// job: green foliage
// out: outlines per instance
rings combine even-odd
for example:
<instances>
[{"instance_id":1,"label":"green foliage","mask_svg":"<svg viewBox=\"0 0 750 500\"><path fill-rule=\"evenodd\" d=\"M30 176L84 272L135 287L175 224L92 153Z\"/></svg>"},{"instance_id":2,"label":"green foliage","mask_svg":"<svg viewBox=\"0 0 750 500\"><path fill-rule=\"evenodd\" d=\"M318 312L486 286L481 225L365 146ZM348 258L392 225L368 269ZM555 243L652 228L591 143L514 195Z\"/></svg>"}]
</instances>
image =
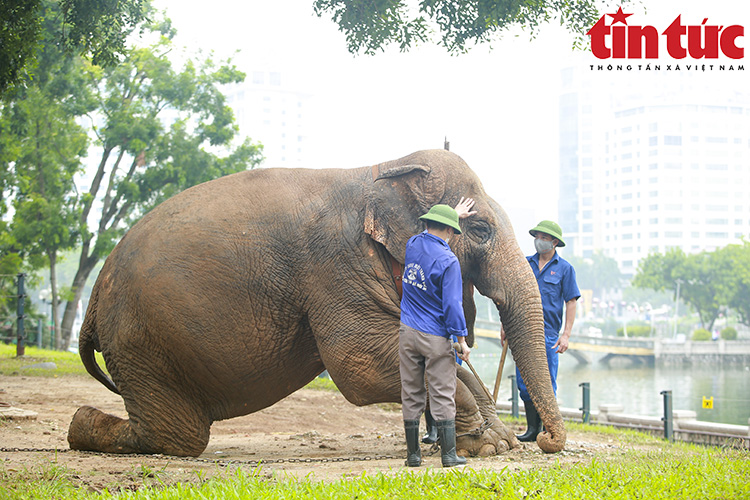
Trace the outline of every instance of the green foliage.
<instances>
[{"instance_id":1,"label":"green foliage","mask_svg":"<svg viewBox=\"0 0 750 500\"><path fill-rule=\"evenodd\" d=\"M750 291L750 241L744 240L741 244L729 245L717 251L724 264L730 271L725 274L725 284L722 288L720 299L726 305L736 311L740 318L741 323L750 326Z\"/></svg>"},{"instance_id":2,"label":"green foliage","mask_svg":"<svg viewBox=\"0 0 750 500\"><path fill-rule=\"evenodd\" d=\"M315 0L314 11L319 17L326 16L331 18L345 35L348 49L353 54L361 52L372 55L393 43L397 44L402 52L422 43L431 41L431 32L439 33L440 39L439 44L452 53L465 53L470 45L490 42L516 26L528 31L532 39L538 34L541 25L555 20L575 35L574 46L581 47L585 46L585 34L601 15L594 0L576 0L571 2L502 0L482 1L454 0L422 0L417 6L401 0L376 0L365 2L358 0Z\"/></svg>"},{"instance_id":3,"label":"green foliage","mask_svg":"<svg viewBox=\"0 0 750 500\"><path fill-rule=\"evenodd\" d=\"M25 355L20 358L16 357L16 345L0 344L0 375L7 376L24 376L47 377L70 376L88 376L78 353L41 349L31 346L26 346ZM55 363L56 369L32 368L25 368L36 364L48 362ZM95 353L97 362L106 373L105 364L99 352Z\"/></svg>"},{"instance_id":4,"label":"green foliage","mask_svg":"<svg viewBox=\"0 0 750 500\"><path fill-rule=\"evenodd\" d=\"M687 255L679 248L672 248L664 254L652 254L640 261L637 273L632 282L633 286L658 290L673 290L680 284L680 298L698 312L703 327L710 330L723 307L736 307L743 321L750 321L750 306L745 298L750 292L750 243L744 241L744 245L731 245L713 252L704 252Z\"/></svg>"},{"instance_id":5,"label":"green foliage","mask_svg":"<svg viewBox=\"0 0 750 500\"><path fill-rule=\"evenodd\" d=\"M92 55L94 64L110 66L116 63L125 50L125 40L139 23L148 17L150 9L150 0L0 0L0 11L3 17L0 33L0 97L22 81L33 82L38 76L37 65L44 52L52 47L64 48L67 54ZM54 38L49 38L42 25L50 19L65 29L56 30Z\"/></svg>"},{"instance_id":6,"label":"green foliage","mask_svg":"<svg viewBox=\"0 0 750 500\"><path fill-rule=\"evenodd\" d=\"M61 347L65 349L86 280L98 262L108 255L127 228L157 204L193 185L256 166L262 161L262 147L246 139L240 144L234 144L237 126L219 86L243 80L245 75L228 61L218 64L210 58L187 61L182 69L174 67L168 56L174 49L172 38L175 34L168 19L137 26L155 41L148 47L118 48L124 59L116 67L103 67L65 52L53 43L65 29L75 44L83 44L96 54L99 50L87 36L62 22L69 13L83 26L93 26L97 5L107 10L107 36L118 34L125 25L116 19L117 11L134 21L147 2L140 0L118 2L124 10L112 11L113 5L94 0L91 13L80 11L81 0L61 1L64 16L55 10L57 3L49 3L49 14L43 19L41 36L46 48L38 54L38 78L9 95L0 108L0 189L14 194L15 211L13 228L0 227L0 247L13 245L26 266L49 265L53 278L56 253L78 244L81 249L78 269L69 286L70 295L61 324L63 335ZM79 191L72 178L80 171L81 159L88 154L99 154L90 186ZM96 137L96 149L87 147L88 135ZM94 214L93 206L101 206L101 212ZM91 127L89 133L79 123Z\"/></svg>"},{"instance_id":7,"label":"green foliage","mask_svg":"<svg viewBox=\"0 0 750 500\"><path fill-rule=\"evenodd\" d=\"M731 327L726 327L720 331L720 337L724 340L737 340L738 334L737 330L735 328Z\"/></svg>"},{"instance_id":8,"label":"green foliage","mask_svg":"<svg viewBox=\"0 0 750 500\"><path fill-rule=\"evenodd\" d=\"M650 325L628 324L627 327L627 333L628 337L650 337L652 334L652 329ZM624 328L617 328L617 336L624 336Z\"/></svg>"},{"instance_id":9,"label":"green foliage","mask_svg":"<svg viewBox=\"0 0 750 500\"><path fill-rule=\"evenodd\" d=\"M709 341L713 338L711 332L703 328L699 328L694 331L691 336L691 341Z\"/></svg>"}]
</instances>

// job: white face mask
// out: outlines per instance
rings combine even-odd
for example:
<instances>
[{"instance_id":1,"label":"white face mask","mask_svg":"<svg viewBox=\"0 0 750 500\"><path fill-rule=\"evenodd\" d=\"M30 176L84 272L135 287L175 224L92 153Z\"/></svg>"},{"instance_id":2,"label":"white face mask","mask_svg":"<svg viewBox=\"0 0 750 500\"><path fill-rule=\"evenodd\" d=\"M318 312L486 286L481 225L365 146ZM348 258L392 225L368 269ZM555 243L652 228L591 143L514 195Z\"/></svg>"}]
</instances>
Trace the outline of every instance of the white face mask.
<instances>
[{"instance_id":1,"label":"white face mask","mask_svg":"<svg viewBox=\"0 0 750 500\"><path fill-rule=\"evenodd\" d=\"M534 241L534 245L537 252L541 254L548 252L554 248L553 242L537 238Z\"/></svg>"}]
</instances>

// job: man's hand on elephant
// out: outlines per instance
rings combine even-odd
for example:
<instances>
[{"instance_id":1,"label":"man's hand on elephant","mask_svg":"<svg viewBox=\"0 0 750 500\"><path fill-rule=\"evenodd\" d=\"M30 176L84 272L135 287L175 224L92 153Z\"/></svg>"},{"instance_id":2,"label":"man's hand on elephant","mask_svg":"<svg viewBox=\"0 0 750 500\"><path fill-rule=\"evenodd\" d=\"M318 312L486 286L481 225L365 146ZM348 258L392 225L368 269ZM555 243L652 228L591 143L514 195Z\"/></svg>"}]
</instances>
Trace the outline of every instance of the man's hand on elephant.
<instances>
[{"instance_id":1,"label":"man's hand on elephant","mask_svg":"<svg viewBox=\"0 0 750 500\"><path fill-rule=\"evenodd\" d=\"M477 213L477 211L471 211L471 208L475 205L475 200L471 198L464 198L462 197L459 202L456 206L455 209L458 214L459 218L463 219L473 215Z\"/></svg>"}]
</instances>

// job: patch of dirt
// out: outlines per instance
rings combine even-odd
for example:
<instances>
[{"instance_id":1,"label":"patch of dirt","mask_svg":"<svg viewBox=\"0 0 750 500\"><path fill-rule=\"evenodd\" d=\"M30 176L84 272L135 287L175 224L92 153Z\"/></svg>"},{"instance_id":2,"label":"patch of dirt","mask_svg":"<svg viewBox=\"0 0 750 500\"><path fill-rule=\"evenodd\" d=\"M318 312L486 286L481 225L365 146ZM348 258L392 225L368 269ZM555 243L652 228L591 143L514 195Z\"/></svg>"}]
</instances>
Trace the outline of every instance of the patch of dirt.
<instances>
[{"instance_id":1,"label":"patch of dirt","mask_svg":"<svg viewBox=\"0 0 750 500\"><path fill-rule=\"evenodd\" d=\"M406 451L400 405L357 407L348 402L338 393L305 389L298 391L271 407L254 414L214 423L208 447L198 459L184 459L159 455L107 455L68 450L67 429L73 415L81 405L89 405L127 419L122 400L93 379L86 377L41 378L18 376L0 376L0 401L38 414L36 419L4 419L0 421L0 449L40 449L60 451L0 451L0 469L12 475L27 475L41 470L50 464L67 468L71 478L83 487L96 491L104 489L136 489L142 486L188 482L197 483L211 477L229 472L238 467L269 478L308 477L328 481L375 473L394 474L403 470ZM623 447L612 438L591 433L577 434L569 432L565 450L555 455L544 455L534 442L500 456L485 458L469 458L468 467L474 469L517 470L563 463L569 465L589 462L595 457L599 460L623 452ZM428 457L429 445L422 445L423 466L413 472L442 471L439 452ZM524 429L519 425L514 431L521 433Z\"/></svg>"}]
</instances>

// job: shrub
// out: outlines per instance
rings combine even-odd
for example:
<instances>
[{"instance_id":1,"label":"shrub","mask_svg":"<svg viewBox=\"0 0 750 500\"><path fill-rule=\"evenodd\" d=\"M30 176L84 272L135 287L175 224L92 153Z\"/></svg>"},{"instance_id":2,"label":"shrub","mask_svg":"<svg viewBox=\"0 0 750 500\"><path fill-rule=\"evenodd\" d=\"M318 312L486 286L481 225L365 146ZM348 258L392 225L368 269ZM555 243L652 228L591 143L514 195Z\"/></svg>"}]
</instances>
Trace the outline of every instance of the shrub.
<instances>
[{"instance_id":1,"label":"shrub","mask_svg":"<svg viewBox=\"0 0 750 500\"><path fill-rule=\"evenodd\" d=\"M720 333L720 337L724 340L736 340L738 335L736 329L731 327L727 327L723 329L722 329Z\"/></svg>"},{"instance_id":2,"label":"shrub","mask_svg":"<svg viewBox=\"0 0 750 500\"><path fill-rule=\"evenodd\" d=\"M648 325L627 325L627 331L628 337L649 337L651 334L651 327ZM617 329L617 336L620 337L624 336L624 330L622 327Z\"/></svg>"},{"instance_id":3,"label":"shrub","mask_svg":"<svg viewBox=\"0 0 750 500\"><path fill-rule=\"evenodd\" d=\"M711 333L706 329L700 328L693 332L691 339L694 341L711 341L712 337Z\"/></svg>"}]
</instances>

